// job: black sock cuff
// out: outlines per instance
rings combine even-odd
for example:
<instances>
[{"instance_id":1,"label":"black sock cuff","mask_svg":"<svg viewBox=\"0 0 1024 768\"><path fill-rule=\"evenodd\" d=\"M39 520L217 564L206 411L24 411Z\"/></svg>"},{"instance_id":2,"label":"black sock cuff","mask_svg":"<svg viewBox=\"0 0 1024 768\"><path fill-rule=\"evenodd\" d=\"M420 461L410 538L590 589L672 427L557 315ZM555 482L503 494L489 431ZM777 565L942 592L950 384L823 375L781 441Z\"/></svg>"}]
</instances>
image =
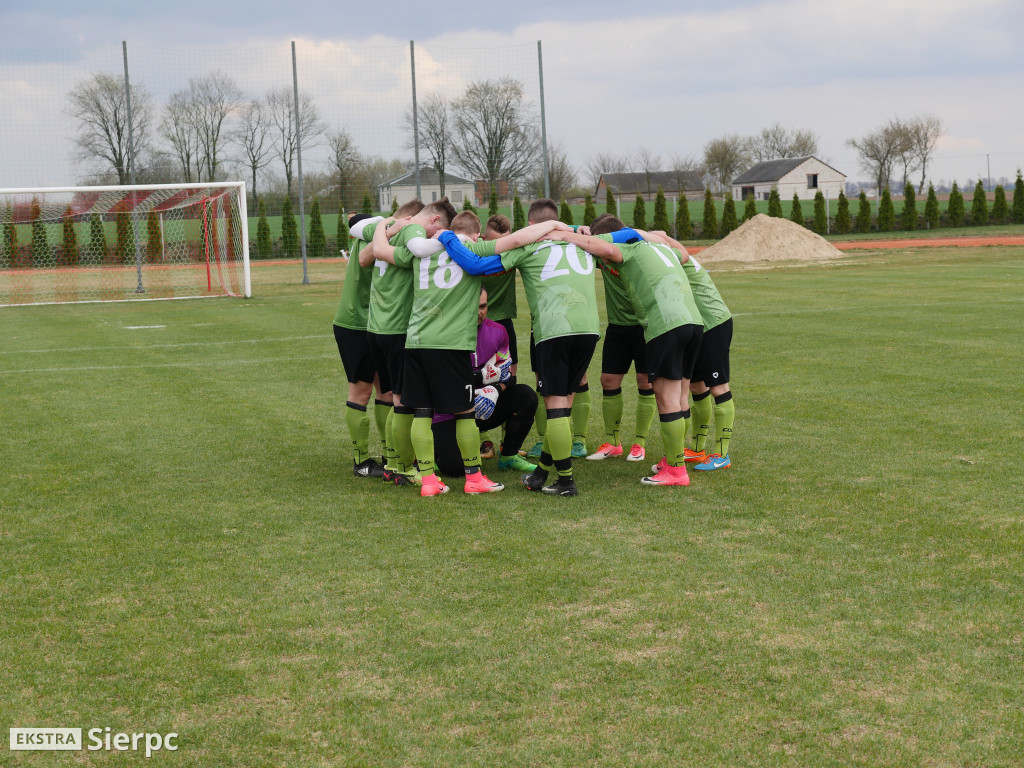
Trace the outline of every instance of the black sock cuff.
<instances>
[{"instance_id":1,"label":"black sock cuff","mask_svg":"<svg viewBox=\"0 0 1024 768\"><path fill-rule=\"evenodd\" d=\"M402 405L395 405L393 408L395 414L400 415L413 415L415 411L410 407Z\"/></svg>"},{"instance_id":2,"label":"black sock cuff","mask_svg":"<svg viewBox=\"0 0 1024 768\"><path fill-rule=\"evenodd\" d=\"M622 391L621 387L613 389L603 389L603 396L608 397L614 396L621 395Z\"/></svg>"},{"instance_id":3,"label":"black sock cuff","mask_svg":"<svg viewBox=\"0 0 1024 768\"><path fill-rule=\"evenodd\" d=\"M725 393L714 398L715 404L721 404L727 402L732 399L732 395L731 391Z\"/></svg>"},{"instance_id":4,"label":"black sock cuff","mask_svg":"<svg viewBox=\"0 0 1024 768\"><path fill-rule=\"evenodd\" d=\"M367 408L365 405L358 404L351 401L346 401L346 406L351 409L363 412L366 412Z\"/></svg>"},{"instance_id":5,"label":"black sock cuff","mask_svg":"<svg viewBox=\"0 0 1024 768\"><path fill-rule=\"evenodd\" d=\"M572 460L570 456L569 458L554 460L554 467L561 474L567 471L571 473L572 465Z\"/></svg>"},{"instance_id":6,"label":"black sock cuff","mask_svg":"<svg viewBox=\"0 0 1024 768\"><path fill-rule=\"evenodd\" d=\"M581 384L576 388L576 393L583 393L589 391L589 384L587 383L585 384Z\"/></svg>"},{"instance_id":7,"label":"black sock cuff","mask_svg":"<svg viewBox=\"0 0 1024 768\"><path fill-rule=\"evenodd\" d=\"M682 415L682 419L687 419L691 418L691 412L689 408L685 410L680 412Z\"/></svg>"},{"instance_id":8,"label":"black sock cuff","mask_svg":"<svg viewBox=\"0 0 1024 768\"><path fill-rule=\"evenodd\" d=\"M550 409L550 408L546 410L546 415L548 420L560 418L571 418L571 408L558 408Z\"/></svg>"},{"instance_id":9,"label":"black sock cuff","mask_svg":"<svg viewBox=\"0 0 1024 768\"><path fill-rule=\"evenodd\" d=\"M379 399L380 398L375 398L374 403L378 406L393 407L393 403Z\"/></svg>"},{"instance_id":10,"label":"black sock cuff","mask_svg":"<svg viewBox=\"0 0 1024 768\"><path fill-rule=\"evenodd\" d=\"M456 420L475 419L475 413L471 411L466 413L456 414L454 418Z\"/></svg>"},{"instance_id":11,"label":"black sock cuff","mask_svg":"<svg viewBox=\"0 0 1024 768\"><path fill-rule=\"evenodd\" d=\"M648 389L638 389L638 394L641 396L649 396L654 397L654 388L652 387Z\"/></svg>"},{"instance_id":12,"label":"black sock cuff","mask_svg":"<svg viewBox=\"0 0 1024 768\"><path fill-rule=\"evenodd\" d=\"M692 394L691 396L693 401L696 402L701 401L705 399L711 395L710 389L704 392L699 394Z\"/></svg>"},{"instance_id":13,"label":"black sock cuff","mask_svg":"<svg viewBox=\"0 0 1024 768\"><path fill-rule=\"evenodd\" d=\"M433 409L429 408L418 408L414 409L409 409L413 414L415 418L432 418L434 414ZM398 412L397 407L395 412Z\"/></svg>"},{"instance_id":14,"label":"black sock cuff","mask_svg":"<svg viewBox=\"0 0 1024 768\"><path fill-rule=\"evenodd\" d=\"M659 420L663 423L667 423L682 419L684 418L684 412L680 411L671 413L659 414Z\"/></svg>"}]
</instances>

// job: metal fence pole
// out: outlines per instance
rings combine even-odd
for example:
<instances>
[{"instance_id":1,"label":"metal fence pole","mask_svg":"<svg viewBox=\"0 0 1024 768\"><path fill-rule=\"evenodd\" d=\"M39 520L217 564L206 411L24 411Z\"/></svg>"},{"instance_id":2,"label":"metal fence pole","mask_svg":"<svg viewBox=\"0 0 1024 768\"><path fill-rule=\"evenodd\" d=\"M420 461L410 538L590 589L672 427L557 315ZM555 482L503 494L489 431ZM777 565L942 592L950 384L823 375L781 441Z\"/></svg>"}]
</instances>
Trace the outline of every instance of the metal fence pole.
<instances>
[{"instance_id":1,"label":"metal fence pole","mask_svg":"<svg viewBox=\"0 0 1024 768\"><path fill-rule=\"evenodd\" d=\"M550 198L549 166L548 149L546 138L546 124L544 94L543 66L542 61L542 50L541 41L537 40L538 62L538 67L540 90L540 106L541 114L542 144L544 179L544 191L545 197Z\"/></svg>"},{"instance_id":2,"label":"metal fence pole","mask_svg":"<svg viewBox=\"0 0 1024 768\"><path fill-rule=\"evenodd\" d=\"M304 220L304 196L302 162L300 113L297 80L296 47L293 40L291 45L293 76L293 89L295 124L295 131L297 154L297 163L299 194L299 207L301 250L303 271L302 285L309 285L306 240L306 234Z\"/></svg>"},{"instance_id":3,"label":"metal fence pole","mask_svg":"<svg viewBox=\"0 0 1024 768\"><path fill-rule=\"evenodd\" d=\"M412 79L412 106L414 137L414 150L416 194L416 198L422 202L421 191L420 164L418 133L418 113L416 87L415 58L414 41L410 40L411 77Z\"/></svg>"},{"instance_id":4,"label":"metal fence pole","mask_svg":"<svg viewBox=\"0 0 1024 768\"><path fill-rule=\"evenodd\" d=\"M127 46L126 41L122 41L126 108L128 127L128 157L129 179L132 186L136 185L133 135L133 119L130 94L130 85L127 54ZM142 279L141 260L141 250L139 240L139 231L137 209L137 192L133 189L131 193L133 238L135 246L135 255L137 279L136 293L145 293Z\"/></svg>"}]
</instances>

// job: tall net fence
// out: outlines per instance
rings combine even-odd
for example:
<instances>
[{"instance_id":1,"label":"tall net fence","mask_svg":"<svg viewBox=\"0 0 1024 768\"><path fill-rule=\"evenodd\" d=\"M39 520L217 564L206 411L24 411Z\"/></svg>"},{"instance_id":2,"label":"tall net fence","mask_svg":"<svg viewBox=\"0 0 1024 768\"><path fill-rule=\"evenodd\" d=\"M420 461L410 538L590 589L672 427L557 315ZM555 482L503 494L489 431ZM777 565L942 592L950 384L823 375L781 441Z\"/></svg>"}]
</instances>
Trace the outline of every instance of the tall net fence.
<instances>
[{"instance_id":1,"label":"tall net fence","mask_svg":"<svg viewBox=\"0 0 1024 768\"><path fill-rule=\"evenodd\" d=\"M543 189L539 43L486 49L300 42L261 48L233 49L182 49L115 45L83 51L0 51L0 97L7 106L6 120L0 121L0 187L155 184L245 180L255 258L300 256L304 239L312 256L336 255L345 244L339 211L387 210L420 181L420 194L427 202L444 190L454 201L484 206L495 187L505 208L514 190ZM479 165L460 164L450 152L440 163L424 137L423 113L428 102L465 100L473 84L513 82L535 146L529 167L491 169L489 179ZM418 153L412 125L414 85L420 132ZM305 214L296 238L289 234L289 216L298 217ZM265 238L255 242L261 208L266 214ZM129 161L129 132L136 160L133 170ZM132 121L126 119L130 94ZM404 186L389 183L405 176Z\"/></svg>"}]
</instances>

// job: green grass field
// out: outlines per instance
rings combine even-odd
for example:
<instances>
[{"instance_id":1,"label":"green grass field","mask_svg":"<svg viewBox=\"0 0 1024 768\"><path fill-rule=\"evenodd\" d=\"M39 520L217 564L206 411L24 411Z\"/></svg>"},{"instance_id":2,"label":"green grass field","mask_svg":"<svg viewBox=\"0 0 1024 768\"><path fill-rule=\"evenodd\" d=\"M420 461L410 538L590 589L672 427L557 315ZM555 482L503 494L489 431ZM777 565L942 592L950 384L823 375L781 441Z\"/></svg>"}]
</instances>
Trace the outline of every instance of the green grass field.
<instances>
[{"instance_id":1,"label":"green grass field","mask_svg":"<svg viewBox=\"0 0 1024 768\"><path fill-rule=\"evenodd\" d=\"M0 727L59 726L180 733L178 752L156 754L154 764L187 766L1019 766L1024 749L1024 423L1021 418L1024 248L856 252L833 264L716 272L716 281L737 317L732 366L737 415L732 470L694 477L689 489L640 487L644 467L613 460L578 464L579 498L537 497L485 462L489 474L510 483L504 494L480 498L454 492L434 500L353 477L342 413L346 389L331 330L343 265L313 262L306 287L298 264L256 266L253 299L7 308L0 311L0 467ZM0 765L113 764L109 753L10 753L2 745ZM600 438L599 360L590 369L595 391L590 447ZM636 388L627 387L626 434Z\"/></svg>"}]
</instances>

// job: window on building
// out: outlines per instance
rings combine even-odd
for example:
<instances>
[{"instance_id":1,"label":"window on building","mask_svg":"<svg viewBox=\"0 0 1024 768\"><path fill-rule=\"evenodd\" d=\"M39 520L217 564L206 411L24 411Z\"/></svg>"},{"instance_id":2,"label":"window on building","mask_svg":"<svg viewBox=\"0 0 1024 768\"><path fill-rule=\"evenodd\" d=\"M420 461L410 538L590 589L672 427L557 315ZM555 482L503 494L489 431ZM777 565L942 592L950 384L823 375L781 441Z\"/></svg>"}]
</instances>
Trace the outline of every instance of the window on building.
<instances>
[{"instance_id":1,"label":"window on building","mask_svg":"<svg viewBox=\"0 0 1024 768\"><path fill-rule=\"evenodd\" d=\"M741 186L741 192L740 199L744 201L750 196L753 196L755 193L755 188L752 186Z\"/></svg>"},{"instance_id":2,"label":"window on building","mask_svg":"<svg viewBox=\"0 0 1024 768\"><path fill-rule=\"evenodd\" d=\"M818 174L807 174L807 189L818 189Z\"/></svg>"},{"instance_id":3,"label":"window on building","mask_svg":"<svg viewBox=\"0 0 1024 768\"><path fill-rule=\"evenodd\" d=\"M458 204L464 202L464 192L460 190L452 191L450 199L453 204Z\"/></svg>"},{"instance_id":4,"label":"window on building","mask_svg":"<svg viewBox=\"0 0 1024 768\"><path fill-rule=\"evenodd\" d=\"M438 199L438 191L434 190L431 193L431 202L436 202Z\"/></svg>"}]
</instances>

